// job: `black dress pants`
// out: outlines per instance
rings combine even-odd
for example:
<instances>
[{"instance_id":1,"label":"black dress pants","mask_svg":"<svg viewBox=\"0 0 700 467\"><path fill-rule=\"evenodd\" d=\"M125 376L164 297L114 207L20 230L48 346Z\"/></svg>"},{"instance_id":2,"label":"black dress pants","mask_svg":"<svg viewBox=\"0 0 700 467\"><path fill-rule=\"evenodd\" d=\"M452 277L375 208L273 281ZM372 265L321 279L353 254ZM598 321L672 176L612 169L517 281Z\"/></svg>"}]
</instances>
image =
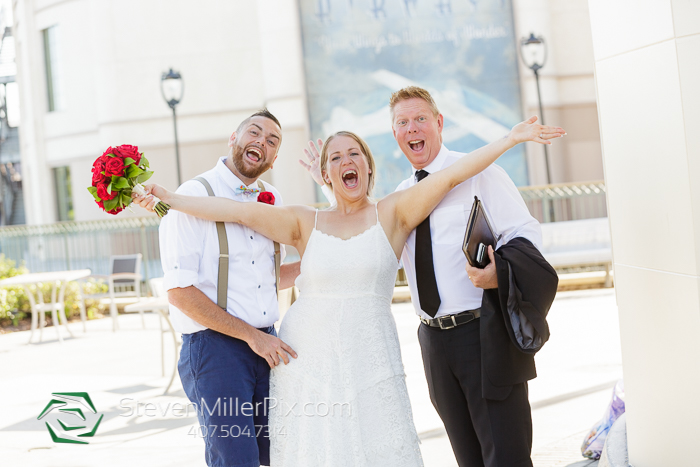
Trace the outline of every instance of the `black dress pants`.
<instances>
[{"instance_id":1,"label":"black dress pants","mask_svg":"<svg viewBox=\"0 0 700 467\"><path fill-rule=\"evenodd\" d=\"M431 400L444 424L459 467L531 467L532 429L531 411L528 398L527 382L514 385L504 400L491 400L482 398L482 376L479 319L448 330L430 327L424 324L419 325L418 334Z\"/></svg>"}]
</instances>

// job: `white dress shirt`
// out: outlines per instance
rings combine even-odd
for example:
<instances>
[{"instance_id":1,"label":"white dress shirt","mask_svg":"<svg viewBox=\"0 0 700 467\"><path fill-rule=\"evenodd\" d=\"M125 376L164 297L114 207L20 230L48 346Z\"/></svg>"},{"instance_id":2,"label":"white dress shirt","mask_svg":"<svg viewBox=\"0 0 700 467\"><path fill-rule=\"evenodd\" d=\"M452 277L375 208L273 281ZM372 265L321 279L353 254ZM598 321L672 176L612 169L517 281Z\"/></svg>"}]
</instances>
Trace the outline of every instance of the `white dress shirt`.
<instances>
[{"instance_id":1,"label":"white dress shirt","mask_svg":"<svg viewBox=\"0 0 700 467\"><path fill-rule=\"evenodd\" d=\"M227 300L227 312L256 328L272 326L279 318L274 261L274 247L272 241L247 227L233 223L225 223L229 246L229 270ZM216 304L219 257L219 242L215 223L172 210L162 219L159 230L161 260L164 273L164 283L166 290L195 286ZM243 202L257 202L257 195L236 194L234 189L245 184L225 165L226 157L220 159L214 168L200 175L208 181L215 195ZM176 331L187 334L196 332L207 328L191 319L174 306L170 304L170 318ZM206 189L199 181L189 180L178 187L177 194L208 197ZM264 182L265 190L274 193L276 205L283 204L279 191ZM258 188L256 182L248 188Z\"/></svg>"},{"instance_id":2,"label":"white dress shirt","mask_svg":"<svg viewBox=\"0 0 700 467\"><path fill-rule=\"evenodd\" d=\"M467 221L476 195L480 199L496 236L501 236L497 248L515 237L525 237L539 249L541 245L541 231L539 223L530 214L516 187L505 171L493 163L485 170L452 189L430 215L430 222L434 267L441 302L436 317L448 315L481 307L483 290L474 286L469 279L465 269L467 262L462 250ZM415 275L415 230L408 237L402 256L402 261L407 277L413 304L417 314L421 317L431 319L428 315L420 309ZM450 151L443 145L438 155L424 170L433 173L450 166L466 154ZM416 184L414 168L412 177L405 180L397 187L397 191L409 188Z\"/></svg>"}]
</instances>

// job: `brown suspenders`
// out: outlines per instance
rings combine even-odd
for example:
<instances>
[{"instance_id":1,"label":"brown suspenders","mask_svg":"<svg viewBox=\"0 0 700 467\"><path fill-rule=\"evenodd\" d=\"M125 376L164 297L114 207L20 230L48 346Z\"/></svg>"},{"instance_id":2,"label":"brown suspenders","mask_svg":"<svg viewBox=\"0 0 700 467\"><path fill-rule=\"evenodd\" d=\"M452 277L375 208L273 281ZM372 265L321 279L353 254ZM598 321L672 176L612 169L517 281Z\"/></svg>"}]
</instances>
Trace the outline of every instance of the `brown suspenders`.
<instances>
[{"instance_id":1,"label":"brown suspenders","mask_svg":"<svg viewBox=\"0 0 700 467\"><path fill-rule=\"evenodd\" d=\"M274 242L274 256L275 268L276 286L276 290L277 296L279 299L280 281L280 274L281 260L280 245L278 242ZM256 181L262 193L265 191L264 183L260 180Z\"/></svg>"},{"instance_id":2,"label":"brown suspenders","mask_svg":"<svg viewBox=\"0 0 700 467\"><path fill-rule=\"evenodd\" d=\"M216 222L220 253L219 258L218 280L217 289L217 305L222 309L227 310L227 293L228 285L229 257L228 242L224 222ZM279 242L274 242L276 285L277 293L279 296L280 272L280 267L281 259ZM209 183L202 177L196 177L193 179L202 183L205 187L209 196L215 196ZM258 180L258 185L263 192L265 187L260 180Z\"/></svg>"}]
</instances>

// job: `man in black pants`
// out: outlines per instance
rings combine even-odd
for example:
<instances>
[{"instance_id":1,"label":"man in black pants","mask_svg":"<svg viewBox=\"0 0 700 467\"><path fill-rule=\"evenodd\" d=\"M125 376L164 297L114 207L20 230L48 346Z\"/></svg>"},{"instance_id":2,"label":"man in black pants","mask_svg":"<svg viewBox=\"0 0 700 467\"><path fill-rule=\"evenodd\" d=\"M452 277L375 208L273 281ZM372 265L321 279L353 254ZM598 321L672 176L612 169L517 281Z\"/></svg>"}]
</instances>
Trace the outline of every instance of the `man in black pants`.
<instances>
[{"instance_id":1,"label":"man in black pants","mask_svg":"<svg viewBox=\"0 0 700 467\"><path fill-rule=\"evenodd\" d=\"M532 426L527 381L535 377L534 354L549 336L544 319L556 292L556 275L536 249L541 241L540 225L529 213L516 187L503 169L493 164L481 173L454 188L426 220L408 238L402 258L415 308L421 320L418 333L431 400L443 421L458 463L462 467L531 467ZM397 190L406 189L433 173L452 164L465 154L449 151L442 143L443 118L429 93L419 87L408 87L393 93L390 103L393 133L402 151L413 167L414 175L400 184ZM490 264L484 269L466 267L462 244L474 196L482 200L486 213L499 240L496 253L489 247ZM513 331L508 313L516 313L525 329ZM518 309L518 298L532 302L528 310Z\"/></svg>"}]
</instances>

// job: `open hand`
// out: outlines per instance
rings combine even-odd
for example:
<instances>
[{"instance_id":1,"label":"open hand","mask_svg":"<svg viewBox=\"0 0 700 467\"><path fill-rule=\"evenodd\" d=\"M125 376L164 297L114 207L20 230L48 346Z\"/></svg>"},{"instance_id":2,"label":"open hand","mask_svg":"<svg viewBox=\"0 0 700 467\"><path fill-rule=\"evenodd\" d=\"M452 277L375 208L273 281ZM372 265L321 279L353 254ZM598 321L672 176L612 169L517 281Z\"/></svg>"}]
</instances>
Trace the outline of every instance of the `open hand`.
<instances>
[{"instance_id":1,"label":"open hand","mask_svg":"<svg viewBox=\"0 0 700 467\"><path fill-rule=\"evenodd\" d=\"M473 267L467 263L466 269L469 278L475 287L486 289L498 288L498 281L496 271L494 254L492 246L488 245L488 253L490 260L489 264L483 269Z\"/></svg>"},{"instance_id":2,"label":"open hand","mask_svg":"<svg viewBox=\"0 0 700 467\"><path fill-rule=\"evenodd\" d=\"M289 363L289 359L288 354L297 359L297 353L289 346L276 336L261 331L255 330L251 338L247 341L251 349L258 355L264 358L272 369L280 363L280 357L284 361L285 365Z\"/></svg>"},{"instance_id":3,"label":"open hand","mask_svg":"<svg viewBox=\"0 0 700 467\"><path fill-rule=\"evenodd\" d=\"M166 189L159 185L155 184L144 185L147 196L141 196L132 191L131 197L132 197L134 203L147 210L150 212L154 212L155 205L158 203L155 197L159 198L163 202L167 203L166 199L170 193Z\"/></svg>"},{"instance_id":4,"label":"open hand","mask_svg":"<svg viewBox=\"0 0 700 467\"><path fill-rule=\"evenodd\" d=\"M318 185L323 186L324 182L322 176L320 166L320 157L319 148L323 146L323 141L319 138L316 145L313 141L309 141L309 149L304 149L304 152L309 162L308 164L301 159L299 159L299 163L309 172L313 179Z\"/></svg>"},{"instance_id":5,"label":"open hand","mask_svg":"<svg viewBox=\"0 0 700 467\"><path fill-rule=\"evenodd\" d=\"M566 134L565 130L560 127L541 125L536 123L538 119L538 116L534 116L529 119L514 126L508 136L514 144L530 141L542 144L552 144L551 139L562 137Z\"/></svg>"}]
</instances>

